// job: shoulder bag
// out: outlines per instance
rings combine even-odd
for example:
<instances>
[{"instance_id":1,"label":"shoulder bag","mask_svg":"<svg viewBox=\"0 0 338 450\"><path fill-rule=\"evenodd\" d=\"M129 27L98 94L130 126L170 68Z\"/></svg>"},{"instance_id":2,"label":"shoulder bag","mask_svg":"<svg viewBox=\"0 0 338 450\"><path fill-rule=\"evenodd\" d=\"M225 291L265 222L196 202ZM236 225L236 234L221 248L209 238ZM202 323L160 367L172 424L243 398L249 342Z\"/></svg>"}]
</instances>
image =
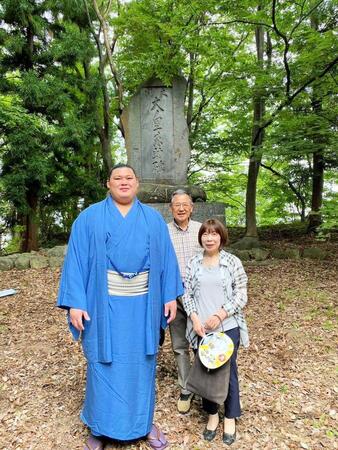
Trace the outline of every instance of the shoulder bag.
<instances>
[{"instance_id":1,"label":"shoulder bag","mask_svg":"<svg viewBox=\"0 0 338 450\"><path fill-rule=\"evenodd\" d=\"M191 367L187 381L186 389L201 396L201 397L221 405L225 400L228 394L230 375L230 358L233 352L234 345L231 339L223 332L214 332L206 334L199 343L198 351L196 352L194 361Z\"/></svg>"}]
</instances>

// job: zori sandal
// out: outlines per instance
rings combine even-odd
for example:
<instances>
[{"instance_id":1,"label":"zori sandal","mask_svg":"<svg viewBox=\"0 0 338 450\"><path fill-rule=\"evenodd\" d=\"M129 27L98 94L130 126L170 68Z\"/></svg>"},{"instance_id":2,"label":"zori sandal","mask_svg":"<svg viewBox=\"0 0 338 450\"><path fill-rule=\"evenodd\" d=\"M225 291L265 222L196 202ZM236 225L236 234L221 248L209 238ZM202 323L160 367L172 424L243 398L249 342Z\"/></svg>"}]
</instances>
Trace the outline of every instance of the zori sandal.
<instances>
[{"instance_id":1,"label":"zori sandal","mask_svg":"<svg viewBox=\"0 0 338 450\"><path fill-rule=\"evenodd\" d=\"M90 435L84 447L84 450L104 450L104 445L102 441L92 435Z\"/></svg>"},{"instance_id":2,"label":"zori sandal","mask_svg":"<svg viewBox=\"0 0 338 450\"><path fill-rule=\"evenodd\" d=\"M147 436L147 444L154 450L163 450L168 447L169 444L165 437L165 436L161 430L154 424L153 424L150 432Z\"/></svg>"}]
</instances>

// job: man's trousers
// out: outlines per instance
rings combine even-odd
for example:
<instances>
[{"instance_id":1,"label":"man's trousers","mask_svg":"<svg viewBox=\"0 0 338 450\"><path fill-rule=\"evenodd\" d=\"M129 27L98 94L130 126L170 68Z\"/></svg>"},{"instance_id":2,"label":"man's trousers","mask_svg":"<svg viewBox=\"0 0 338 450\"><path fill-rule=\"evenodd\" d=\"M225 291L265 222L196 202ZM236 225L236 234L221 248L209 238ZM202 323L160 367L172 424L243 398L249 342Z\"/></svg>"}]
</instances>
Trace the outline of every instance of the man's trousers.
<instances>
[{"instance_id":1,"label":"man's trousers","mask_svg":"<svg viewBox=\"0 0 338 450\"><path fill-rule=\"evenodd\" d=\"M172 348L174 353L175 358L178 372L178 382L181 388L181 394L188 394L190 393L186 388L186 383L189 373L191 362L190 364L189 343L186 338L186 333L187 315L184 310L180 298L177 301L177 312L175 320L169 325L172 344Z\"/></svg>"}]
</instances>

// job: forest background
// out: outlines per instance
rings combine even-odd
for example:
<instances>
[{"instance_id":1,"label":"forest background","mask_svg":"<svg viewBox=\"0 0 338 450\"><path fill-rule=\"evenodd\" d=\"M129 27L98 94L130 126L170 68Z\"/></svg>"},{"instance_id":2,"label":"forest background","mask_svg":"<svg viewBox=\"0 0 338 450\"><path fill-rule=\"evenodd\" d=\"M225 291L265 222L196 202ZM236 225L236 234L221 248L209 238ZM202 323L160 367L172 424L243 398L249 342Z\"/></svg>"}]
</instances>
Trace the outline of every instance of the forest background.
<instances>
[{"instance_id":1,"label":"forest background","mask_svg":"<svg viewBox=\"0 0 338 450\"><path fill-rule=\"evenodd\" d=\"M192 153L188 176L189 182L203 186L210 201L223 201L226 205L228 225L245 227L245 237L258 239L258 227L287 223L319 236L326 236L328 230L336 226L334 208L337 197L336 169L337 165L337 42L336 35L337 5L335 1L166 0L108 1L90 0L0 0L0 252L28 251L66 241L72 223L80 210L104 196L107 171L116 161L126 161L121 112L141 84L152 76L160 77L168 86L175 75L182 74L187 78L186 116ZM9 234L13 237L9 244L4 238Z\"/></svg>"},{"instance_id":2,"label":"forest background","mask_svg":"<svg viewBox=\"0 0 338 450\"><path fill-rule=\"evenodd\" d=\"M189 182L203 186L210 200L226 203L226 221L231 228L231 239L244 236L251 244L276 240L279 246L296 251L298 258L243 261L249 280L249 301L246 310L251 342L249 350L240 354L239 363L243 417L239 422L236 449L255 450L338 449L336 318L337 288L337 225L335 211L337 196L337 4L336 0L257 1L193 0L0 0L0 255L54 246L67 240L71 225L81 209L104 197L107 171L115 162L126 161L123 126L121 112L144 81L156 75L169 85L176 74L183 74L187 80L185 104L192 153L188 171ZM0 304L0 450L82 449L89 432L78 419L84 393L85 364L79 344L71 341L64 315L54 307L61 269L46 267L23 270L17 268L1 271L0 290L15 289L16 295L2 297ZM178 391L176 370L168 333L158 361L156 422L160 424L174 449L220 449L221 428L213 443L205 443L202 434L206 419L195 397L190 414L183 416L176 411ZM314 245L315 238L328 240L315 246L325 250L324 258L311 259L298 251ZM128 448L144 450L147 443L140 441ZM127 448L113 443L109 448Z\"/></svg>"}]
</instances>

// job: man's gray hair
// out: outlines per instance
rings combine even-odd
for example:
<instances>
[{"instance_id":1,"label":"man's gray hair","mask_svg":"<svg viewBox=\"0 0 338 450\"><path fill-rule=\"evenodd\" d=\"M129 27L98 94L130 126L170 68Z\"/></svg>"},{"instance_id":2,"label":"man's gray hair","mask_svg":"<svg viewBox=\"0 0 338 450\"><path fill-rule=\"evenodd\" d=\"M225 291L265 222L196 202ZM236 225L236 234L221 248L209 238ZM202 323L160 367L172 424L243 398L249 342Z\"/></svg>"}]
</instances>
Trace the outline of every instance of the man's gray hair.
<instances>
[{"instance_id":1,"label":"man's gray hair","mask_svg":"<svg viewBox=\"0 0 338 450\"><path fill-rule=\"evenodd\" d=\"M186 191L187 190L182 189L178 189L172 193L171 198L171 203L172 203L175 196L178 195L186 195L190 198L191 204L193 204L193 200L191 194Z\"/></svg>"}]
</instances>

